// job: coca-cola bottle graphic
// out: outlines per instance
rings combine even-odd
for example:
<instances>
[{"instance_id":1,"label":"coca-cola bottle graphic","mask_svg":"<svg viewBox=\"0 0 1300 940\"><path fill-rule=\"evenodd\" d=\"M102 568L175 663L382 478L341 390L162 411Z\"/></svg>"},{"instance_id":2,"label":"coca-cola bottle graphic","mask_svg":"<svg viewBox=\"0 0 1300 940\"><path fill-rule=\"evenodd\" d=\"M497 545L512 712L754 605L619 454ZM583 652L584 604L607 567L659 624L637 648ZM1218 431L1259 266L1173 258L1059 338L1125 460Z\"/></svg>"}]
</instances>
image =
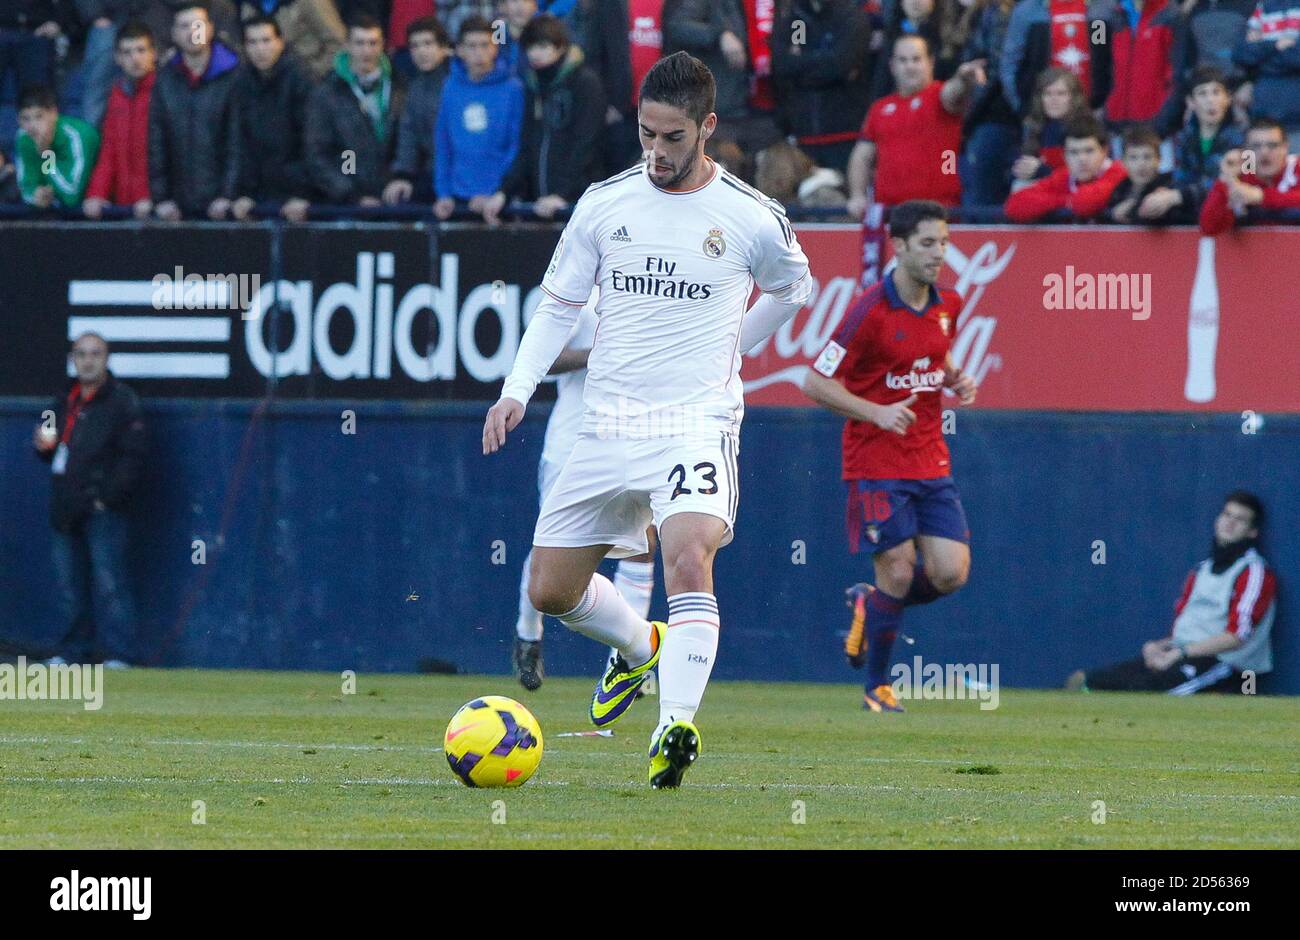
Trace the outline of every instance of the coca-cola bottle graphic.
<instances>
[{"instance_id":1,"label":"coca-cola bottle graphic","mask_svg":"<svg viewBox=\"0 0 1300 940\"><path fill-rule=\"evenodd\" d=\"M1206 236L1199 239L1198 260L1189 306L1188 327L1188 366L1184 393L1187 400L1198 403L1212 402L1216 394L1215 363L1219 325L1219 299L1215 263L1215 238Z\"/></svg>"}]
</instances>

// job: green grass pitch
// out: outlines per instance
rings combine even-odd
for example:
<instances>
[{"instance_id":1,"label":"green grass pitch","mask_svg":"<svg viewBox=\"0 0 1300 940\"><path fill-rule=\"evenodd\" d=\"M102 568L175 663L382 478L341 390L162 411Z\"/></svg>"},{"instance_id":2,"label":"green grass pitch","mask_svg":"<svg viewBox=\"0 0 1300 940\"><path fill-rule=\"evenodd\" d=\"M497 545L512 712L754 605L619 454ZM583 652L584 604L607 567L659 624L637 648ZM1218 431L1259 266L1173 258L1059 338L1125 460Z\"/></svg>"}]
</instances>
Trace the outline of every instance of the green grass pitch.
<instances>
[{"instance_id":1,"label":"green grass pitch","mask_svg":"<svg viewBox=\"0 0 1300 940\"><path fill-rule=\"evenodd\" d=\"M105 706L95 713L74 702L0 701L0 849L9 848L729 847L748 848L1153 848L1300 847L1300 702L1281 698L1175 697L1003 690L998 709L980 712L976 701L911 701L907 715L871 715L859 710L860 692L850 685L714 682L699 716L704 752L679 791L650 792L646 784L646 739L657 715L656 699L638 701L609 738L556 736L585 729L591 681L559 678L530 696L505 676L360 675L355 694L343 695L338 674L136 670L105 675ZM506 694L527 703L542 723L546 751L537 775L520 790L471 790L454 779L440 750L444 725L458 706L481 694ZM195 801L203 801L206 822L196 825Z\"/></svg>"}]
</instances>

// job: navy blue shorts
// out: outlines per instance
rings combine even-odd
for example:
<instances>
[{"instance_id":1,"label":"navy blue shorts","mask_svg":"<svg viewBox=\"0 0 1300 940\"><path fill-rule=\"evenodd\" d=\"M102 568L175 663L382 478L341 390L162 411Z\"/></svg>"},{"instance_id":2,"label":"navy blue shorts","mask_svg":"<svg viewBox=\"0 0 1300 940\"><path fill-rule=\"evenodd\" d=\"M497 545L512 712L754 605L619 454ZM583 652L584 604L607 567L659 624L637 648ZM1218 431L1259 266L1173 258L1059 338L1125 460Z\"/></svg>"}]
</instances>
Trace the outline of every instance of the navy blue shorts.
<instances>
[{"instance_id":1,"label":"navy blue shorts","mask_svg":"<svg viewBox=\"0 0 1300 940\"><path fill-rule=\"evenodd\" d=\"M939 536L969 544L970 532L954 479L950 476L931 479L888 479L848 481L847 523L850 553L858 553L864 542L871 553L881 553L919 535Z\"/></svg>"}]
</instances>

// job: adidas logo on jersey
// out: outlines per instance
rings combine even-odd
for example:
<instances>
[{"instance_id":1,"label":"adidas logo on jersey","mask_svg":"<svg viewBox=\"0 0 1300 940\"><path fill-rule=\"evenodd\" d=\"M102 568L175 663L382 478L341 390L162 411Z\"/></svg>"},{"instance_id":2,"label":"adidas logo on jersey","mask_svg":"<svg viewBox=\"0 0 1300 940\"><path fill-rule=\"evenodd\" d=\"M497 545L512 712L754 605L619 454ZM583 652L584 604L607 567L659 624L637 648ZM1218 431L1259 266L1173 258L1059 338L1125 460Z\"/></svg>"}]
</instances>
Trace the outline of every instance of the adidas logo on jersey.
<instances>
[{"instance_id":1,"label":"adidas logo on jersey","mask_svg":"<svg viewBox=\"0 0 1300 940\"><path fill-rule=\"evenodd\" d=\"M610 241L626 242L630 243L632 240L629 234L626 226L622 226L614 233L610 237Z\"/></svg>"}]
</instances>

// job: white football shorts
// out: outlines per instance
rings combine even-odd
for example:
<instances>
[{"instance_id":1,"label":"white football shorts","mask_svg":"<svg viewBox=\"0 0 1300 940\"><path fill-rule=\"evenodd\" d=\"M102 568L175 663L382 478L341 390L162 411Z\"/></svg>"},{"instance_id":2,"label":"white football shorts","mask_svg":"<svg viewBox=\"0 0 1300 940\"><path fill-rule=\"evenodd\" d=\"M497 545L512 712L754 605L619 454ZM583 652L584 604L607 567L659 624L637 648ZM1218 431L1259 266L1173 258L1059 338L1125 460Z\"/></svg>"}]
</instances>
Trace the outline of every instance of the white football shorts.
<instances>
[{"instance_id":1,"label":"white football shorts","mask_svg":"<svg viewBox=\"0 0 1300 940\"><path fill-rule=\"evenodd\" d=\"M732 541L738 500L738 435L723 430L644 439L604 436L584 430L560 473L544 495L532 544L545 547L582 547L601 544L614 545L608 557L623 558L648 552L645 530L652 521L658 528L670 516L682 512L697 512L721 518L727 527L721 546Z\"/></svg>"}]
</instances>

